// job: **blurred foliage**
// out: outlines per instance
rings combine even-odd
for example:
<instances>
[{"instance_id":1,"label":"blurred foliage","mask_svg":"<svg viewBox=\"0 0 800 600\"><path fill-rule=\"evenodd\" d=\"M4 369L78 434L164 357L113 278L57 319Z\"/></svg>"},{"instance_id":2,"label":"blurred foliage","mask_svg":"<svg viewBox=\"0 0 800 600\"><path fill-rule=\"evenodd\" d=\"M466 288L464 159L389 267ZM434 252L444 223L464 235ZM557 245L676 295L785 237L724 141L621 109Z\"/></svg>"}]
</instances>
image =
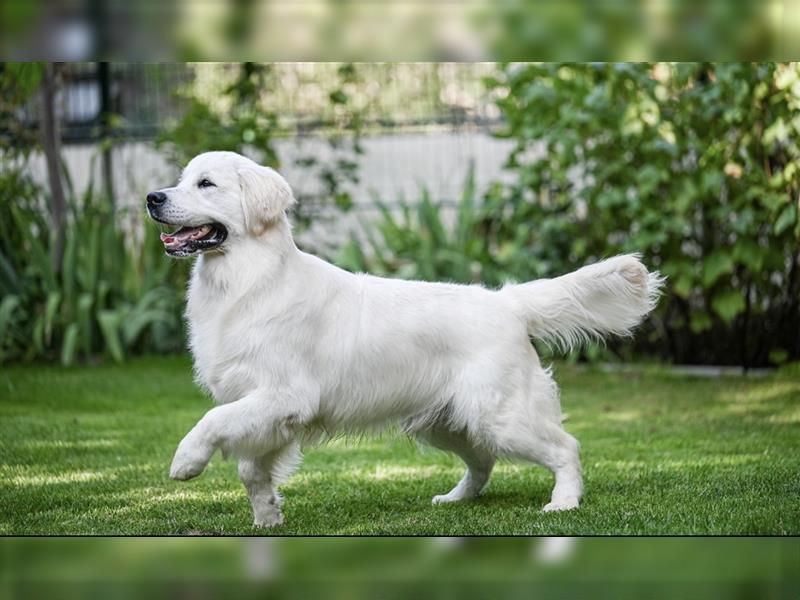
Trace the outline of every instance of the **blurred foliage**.
<instances>
[{"instance_id":1,"label":"blurred foliage","mask_svg":"<svg viewBox=\"0 0 800 600\"><path fill-rule=\"evenodd\" d=\"M49 219L38 204L41 190L29 187L27 196L8 197L5 184L12 175L3 172L0 187L0 285L0 362L11 360L56 359L68 365L79 359L93 359L105 355L120 363L130 353L180 351L185 346L181 318L186 263L165 260L156 228L144 228L144 240L135 241L118 226L119 213L112 218L110 203L90 187L82 198L71 202L62 267L59 274L52 268L53 236Z\"/></svg>"},{"instance_id":2,"label":"blurred foliage","mask_svg":"<svg viewBox=\"0 0 800 600\"><path fill-rule=\"evenodd\" d=\"M43 70L39 64L4 64L0 70L0 117L10 137L2 137L0 172L0 363L11 360L58 359L65 364L106 355L120 363L128 353L147 351L155 352L176 351L183 348L181 315L186 266L163 260L163 249L155 228L146 228L142 241L120 227L124 215L112 213L112 204L91 185L79 199L73 191L67 169L62 169L70 199L63 259L56 269L54 227L47 206L47 192L32 179L28 159L37 146L36 130L15 131L16 115L38 90Z\"/></svg>"},{"instance_id":3,"label":"blurred foliage","mask_svg":"<svg viewBox=\"0 0 800 600\"><path fill-rule=\"evenodd\" d=\"M147 61L211 61L267 55L278 61L435 61L530 60L651 60L657 58L692 61L700 57L716 60L786 60L797 56L799 27L796 3L786 0L601 0L507 0L460 2L344 2L340 0L318 0L303 3L236 0L229 2L163 2L138 11L127 3L107 2L100 11L92 2L72 2L68 11L47 10L48 4L34 0L4 0L0 28L0 53L21 59L42 58L64 60L135 57ZM75 22L82 22L86 32L69 36Z\"/></svg>"},{"instance_id":4,"label":"blurred foliage","mask_svg":"<svg viewBox=\"0 0 800 600\"><path fill-rule=\"evenodd\" d=\"M220 100L213 105L196 94L186 93L188 108L184 116L159 136L156 144L167 151L176 165L182 167L196 155L209 150L228 150L251 156L261 163L280 170L282 162L275 143L277 137L292 134L281 121L278 115L263 98L270 88L278 86L279 82L271 65L246 62L240 64L235 80L222 91ZM360 126L359 114L348 105L349 98L343 87L359 78L353 64L343 64L337 71L337 78L328 94L328 101L334 108L335 121L330 124L332 133L327 137L328 151L323 159L310 153L295 158L295 162L306 170L309 179L316 179L319 184L317 194L296 194L295 219L298 224L307 225L319 208L319 203L332 205L341 210L349 210L354 204L347 185L358 182L358 167L357 156L363 152L359 142Z\"/></svg>"},{"instance_id":5,"label":"blurred foliage","mask_svg":"<svg viewBox=\"0 0 800 600\"><path fill-rule=\"evenodd\" d=\"M395 276L402 278L425 280L449 280L464 283L497 283L510 275L492 255L486 229L489 223L488 216L477 201L474 177L474 169L470 168L461 198L455 210L455 222L449 225L445 213L447 206L433 201L427 190L422 189L420 198L417 202L400 201L398 211L380 199L375 201L382 217L375 223L362 222L361 235L354 234L342 249L336 263L350 271Z\"/></svg>"},{"instance_id":6,"label":"blurred foliage","mask_svg":"<svg viewBox=\"0 0 800 600\"><path fill-rule=\"evenodd\" d=\"M512 185L496 188L487 198L487 210L497 217L493 235L514 245L513 253L528 254L530 275L551 276L618 252L643 251L647 263L669 277L669 286L649 334L637 337L637 348L657 353L676 362L757 365L800 357L800 285L798 199L800 193L799 134L800 72L797 65L761 64L548 64L505 67L489 84L508 93L498 103L508 123L504 134L517 142L507 165L518 177Z\"/></svg>"},{"instance_id":7,"label":"blurred foliage","mask_svg":"<svg viewBox=\"0 0 800 600\"><path fill-rule=\"evenodd\" d=\"M486 101L488 95L482 78L495 72L496 65L489 63L344 63L326 62L322 63L269 63L269 81L260 89L260 101L278 113L281 132L290 134L296 131L304 133L319 128L348 127L350 118L358 118L358 126L366 132L385 133L387 128L406 127L426 127L436 124L496 119L498 111L494 105ZM181 93L198 98L220 114L227 114L231 104L224 91L239 77L241 65L237 63L202 63L184 66L192 74ZM117 72L126 71L125 65L115 65Z\"/></svg>"},{"instance_id":8,"label":"blurred foliage","mask_svg":"<svg viewBox=\"0 0 800 600\"><path fill-rule=\"evenodd\" d=\"M780 3L769 3L758 0L740 0L734 3L721 0L698 2L687 0L661 0L657 2L570 0L555 2L533 2L529 0L501 0L476 9L472 19L477 31L485 35L489 52L497 60L518 60L536 56L539 60L619 60L634 61L664 58L681 61L704 59L722 61L755 59L786 60L795 55L797 22L793 14L780 21L784 11Z\"/></svg>"},{"instance_id":9,"label":"blurred foliage","mask_svg":"<svg viewBox=\"0 0 800 600\"><path fill-rule=\"evenodd\" d=\"M42 63L16 63L6 62L0 64L0 151L3 155L4 161L13 160L27 155L36 143L36 130L32 129L26 125L23 119L19 118L25 104L37 90L44 72Z\"/></svg>"}]
</instances>

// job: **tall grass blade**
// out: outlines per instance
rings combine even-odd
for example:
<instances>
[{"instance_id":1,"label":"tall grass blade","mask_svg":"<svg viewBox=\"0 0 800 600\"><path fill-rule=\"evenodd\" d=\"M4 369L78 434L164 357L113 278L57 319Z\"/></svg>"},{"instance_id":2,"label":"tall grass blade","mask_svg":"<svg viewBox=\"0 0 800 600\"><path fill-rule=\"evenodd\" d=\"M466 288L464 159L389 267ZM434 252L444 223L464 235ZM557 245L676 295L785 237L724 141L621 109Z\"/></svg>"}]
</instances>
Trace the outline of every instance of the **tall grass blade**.
<instances>
[{"instance_id":1,"label":"tall grass blade","mask_svg":"<svg viewBox=\"0 0 800 600\"><path fill-rule=\"evenodd\" d=\"M66 328L62 344L61 355L61 363L66 366L74 364L78 343L79 330L77 323L71 323Z\"/></svg>"},{"instance_id":2,"label":"tall grass blade","mask_svg":"<svg viewBox=\"0 0 800 600\"><path fill-rule=\"evenodd\" d=\"M120 325L122 321L122 316L120 311L104 310L98 313L98 321L105 343L106 349L113 358L115 362L120 363L124 362L124 353L122 343L120 337Z\"/></svg>"}]
</instances>

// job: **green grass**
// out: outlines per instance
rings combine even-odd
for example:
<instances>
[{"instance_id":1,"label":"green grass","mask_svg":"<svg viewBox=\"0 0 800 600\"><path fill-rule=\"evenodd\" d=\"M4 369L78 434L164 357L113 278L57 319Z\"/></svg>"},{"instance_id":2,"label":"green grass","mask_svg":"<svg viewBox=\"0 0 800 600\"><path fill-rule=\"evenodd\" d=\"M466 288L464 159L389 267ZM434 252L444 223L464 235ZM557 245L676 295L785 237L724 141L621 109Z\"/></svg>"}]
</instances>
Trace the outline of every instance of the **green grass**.
<instances>
[{"instance_id":1,"label":"green grass","mask_svg":"<svg viewBox=\"0 0 800 600\"><path fill-rule=\"evenodd\" d=\"M552 475L536 465L500 463L485 494L473 503L431 507L430 497L449 490L463 472L457 458L396 437L339 440L307 451L303 467L284 488L286 524L271 531L283 534L800 534L800 376L789 371L763 379L727 378L712 380L672 375L653 367L622 375L583 371L563 365L556 367L568 429L581 441L586 493L581 509L565 513L541 514L552 487ZM234 464L216 457L201 478L184 484L169 480L167 472L176 444L211 405L193 385L187 358L144 358L122 366L79 367L7 366L0 373L0 534L118 534L263 533L252 526L250 508Z\"/></svg>"},{"instance_id":2,"label":"green grass","mask_svg":"<svg viewBox=\"0 0 800 600\"><path fill-rule=\"evenodd\" d=\"M259 597L300 599L314 597L347 598L351 600L429 598L468 600L494 598L605 598L620 600L701 598L705 600L797 598L798 585L796 564L800 540L793 538L592 538L575 540L570 555L556 564L544 564L537 556L543 545L539 540L503 537L468 540L457 547L444 547L426 538L370 539L286 538L271 543L271 580L264 581L263 561L257 568L247 556L266 549L266 540L226 538L183 539L121 538L78 539L0 538L0 592L7 598L56 597L60 600L118 597L176 598Z\"/></svg>"}]
</instances>

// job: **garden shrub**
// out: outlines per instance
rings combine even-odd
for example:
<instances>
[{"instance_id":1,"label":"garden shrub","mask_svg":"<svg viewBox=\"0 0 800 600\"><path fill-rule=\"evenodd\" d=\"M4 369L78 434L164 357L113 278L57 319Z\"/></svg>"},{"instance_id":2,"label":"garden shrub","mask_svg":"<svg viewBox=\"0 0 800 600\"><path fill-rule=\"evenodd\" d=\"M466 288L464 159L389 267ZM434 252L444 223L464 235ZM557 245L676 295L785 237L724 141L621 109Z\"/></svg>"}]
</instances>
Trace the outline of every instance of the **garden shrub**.
<instances>
[{"instance_id":1,"label":"garden shrub","mask_svg":"<svg viewBox=\"0 0 800 600\"><path fill-rule=\"evenodd\" d=\"M495 188L485 201L492 218L491 235L497 243L512 241L530 264L519 275L553 276L618 252L642 252L648 265L669 277L667 292L646 335L636 337L636 347L676 362L760 365L800 359L800 223L797 216L800 191L800 115L800 68L794 64L544 64L504 66L488 84L502 97L497 101L507 123L503 134L517 142L506 165L517 175L512 184Z\"/></svg>"},{"instance_id":2,"label":"garden shrub","mask_svg":"<svg viewBox=\"0 0 800 600\"><path fill-rule=\"evenodd\" d=\"M107 356L119 362L131 353L176 351L184 347L181 314L187 264L164 260L157 227L145 227L142 238L119 226L127 215L114 211L109 199L90 186L81 198L76 197L65 172L69 201L63 256L56 252L53 220L48 208L47 191L32 179L29 158L37 146L36 132L22 126L18 115L22 106L33 99L41 78L41 64L0 64L0 256L0 363L15 360L59 360L65 364Z\"/></svg>"},{"instance_id":3,"label":"garden shrub","mask_svg":"<svg viewBox=\"0 0 800 600\"><path fill-rule=\"evenodd\" d=\"M65 364L107 356L120 363L127 355L145 352L177 352L184 348L184 333L181 318L187 263L165 260L156 227L144 227L142 240L135 240L119 226L120 212L112 215L110 203L90 187L82 199L71 201L67 224L65 249L60 269L56 270L53 258L54 238L49 217L41 206L41 190L35 190L28 198L1 196L0 204L0 362L12 360L59 360ZM0 188L9 189L3 186L13 174L0 174Z\"/></svg>"}]
</instances>

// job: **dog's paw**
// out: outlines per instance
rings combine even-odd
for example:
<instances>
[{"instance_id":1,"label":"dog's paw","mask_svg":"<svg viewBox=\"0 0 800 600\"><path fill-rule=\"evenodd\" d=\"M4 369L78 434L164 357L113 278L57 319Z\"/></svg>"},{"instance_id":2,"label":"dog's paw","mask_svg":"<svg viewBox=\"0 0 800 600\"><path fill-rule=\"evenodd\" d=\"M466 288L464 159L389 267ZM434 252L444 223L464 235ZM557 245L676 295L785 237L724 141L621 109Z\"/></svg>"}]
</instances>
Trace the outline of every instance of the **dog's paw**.
<instances>
[{"instance_id":1,"label":"dog's paw","mask_svg":"<svg viewBox=\"0 0 800 600\"><path fill-rule=\"evenodd\" d=\"M196 447L186 446L182 442L178 448L172 462L170 469L170 478L181 481L189 480L201 474L206 467L213 453L213 448Z\"/></svg>"},{"instance_id":2,"label":"dog's paw","mask_svg":"<svg viewBox=\"0 0 800 600\"><path fill-rule=\"evenodd\" d=\"M455 494L451 492L447 494L441 495L437 495L432 498L432 504L435 505L454 503L472 499L475 496L467 496L460 494Z\"/></svg>"},{"instance_id":3,"label":"dog's paw","mask_svg":"<svg viewBox=\"0 0 800 600\"><path fill-rule=\"evenodd\" d=\"M278 526L283 524L284 520L282 512L279 509L275 508L273 510L265 511L261 511L254 516L254 526L264 528L269 528Z\"/></svg>"},{"instance_id":4,"label":"dog's paw","mask_svg":"<svg viewBox=\"0 0 800 600\"><path fill-rule=\"evenodd\" d=\"M566 498L555 501L552 501L543 507L542 512L551 512L572 510L578 508L579 504L579 500L576 496L571 498Z\"/></svg>"}]
</instances>

